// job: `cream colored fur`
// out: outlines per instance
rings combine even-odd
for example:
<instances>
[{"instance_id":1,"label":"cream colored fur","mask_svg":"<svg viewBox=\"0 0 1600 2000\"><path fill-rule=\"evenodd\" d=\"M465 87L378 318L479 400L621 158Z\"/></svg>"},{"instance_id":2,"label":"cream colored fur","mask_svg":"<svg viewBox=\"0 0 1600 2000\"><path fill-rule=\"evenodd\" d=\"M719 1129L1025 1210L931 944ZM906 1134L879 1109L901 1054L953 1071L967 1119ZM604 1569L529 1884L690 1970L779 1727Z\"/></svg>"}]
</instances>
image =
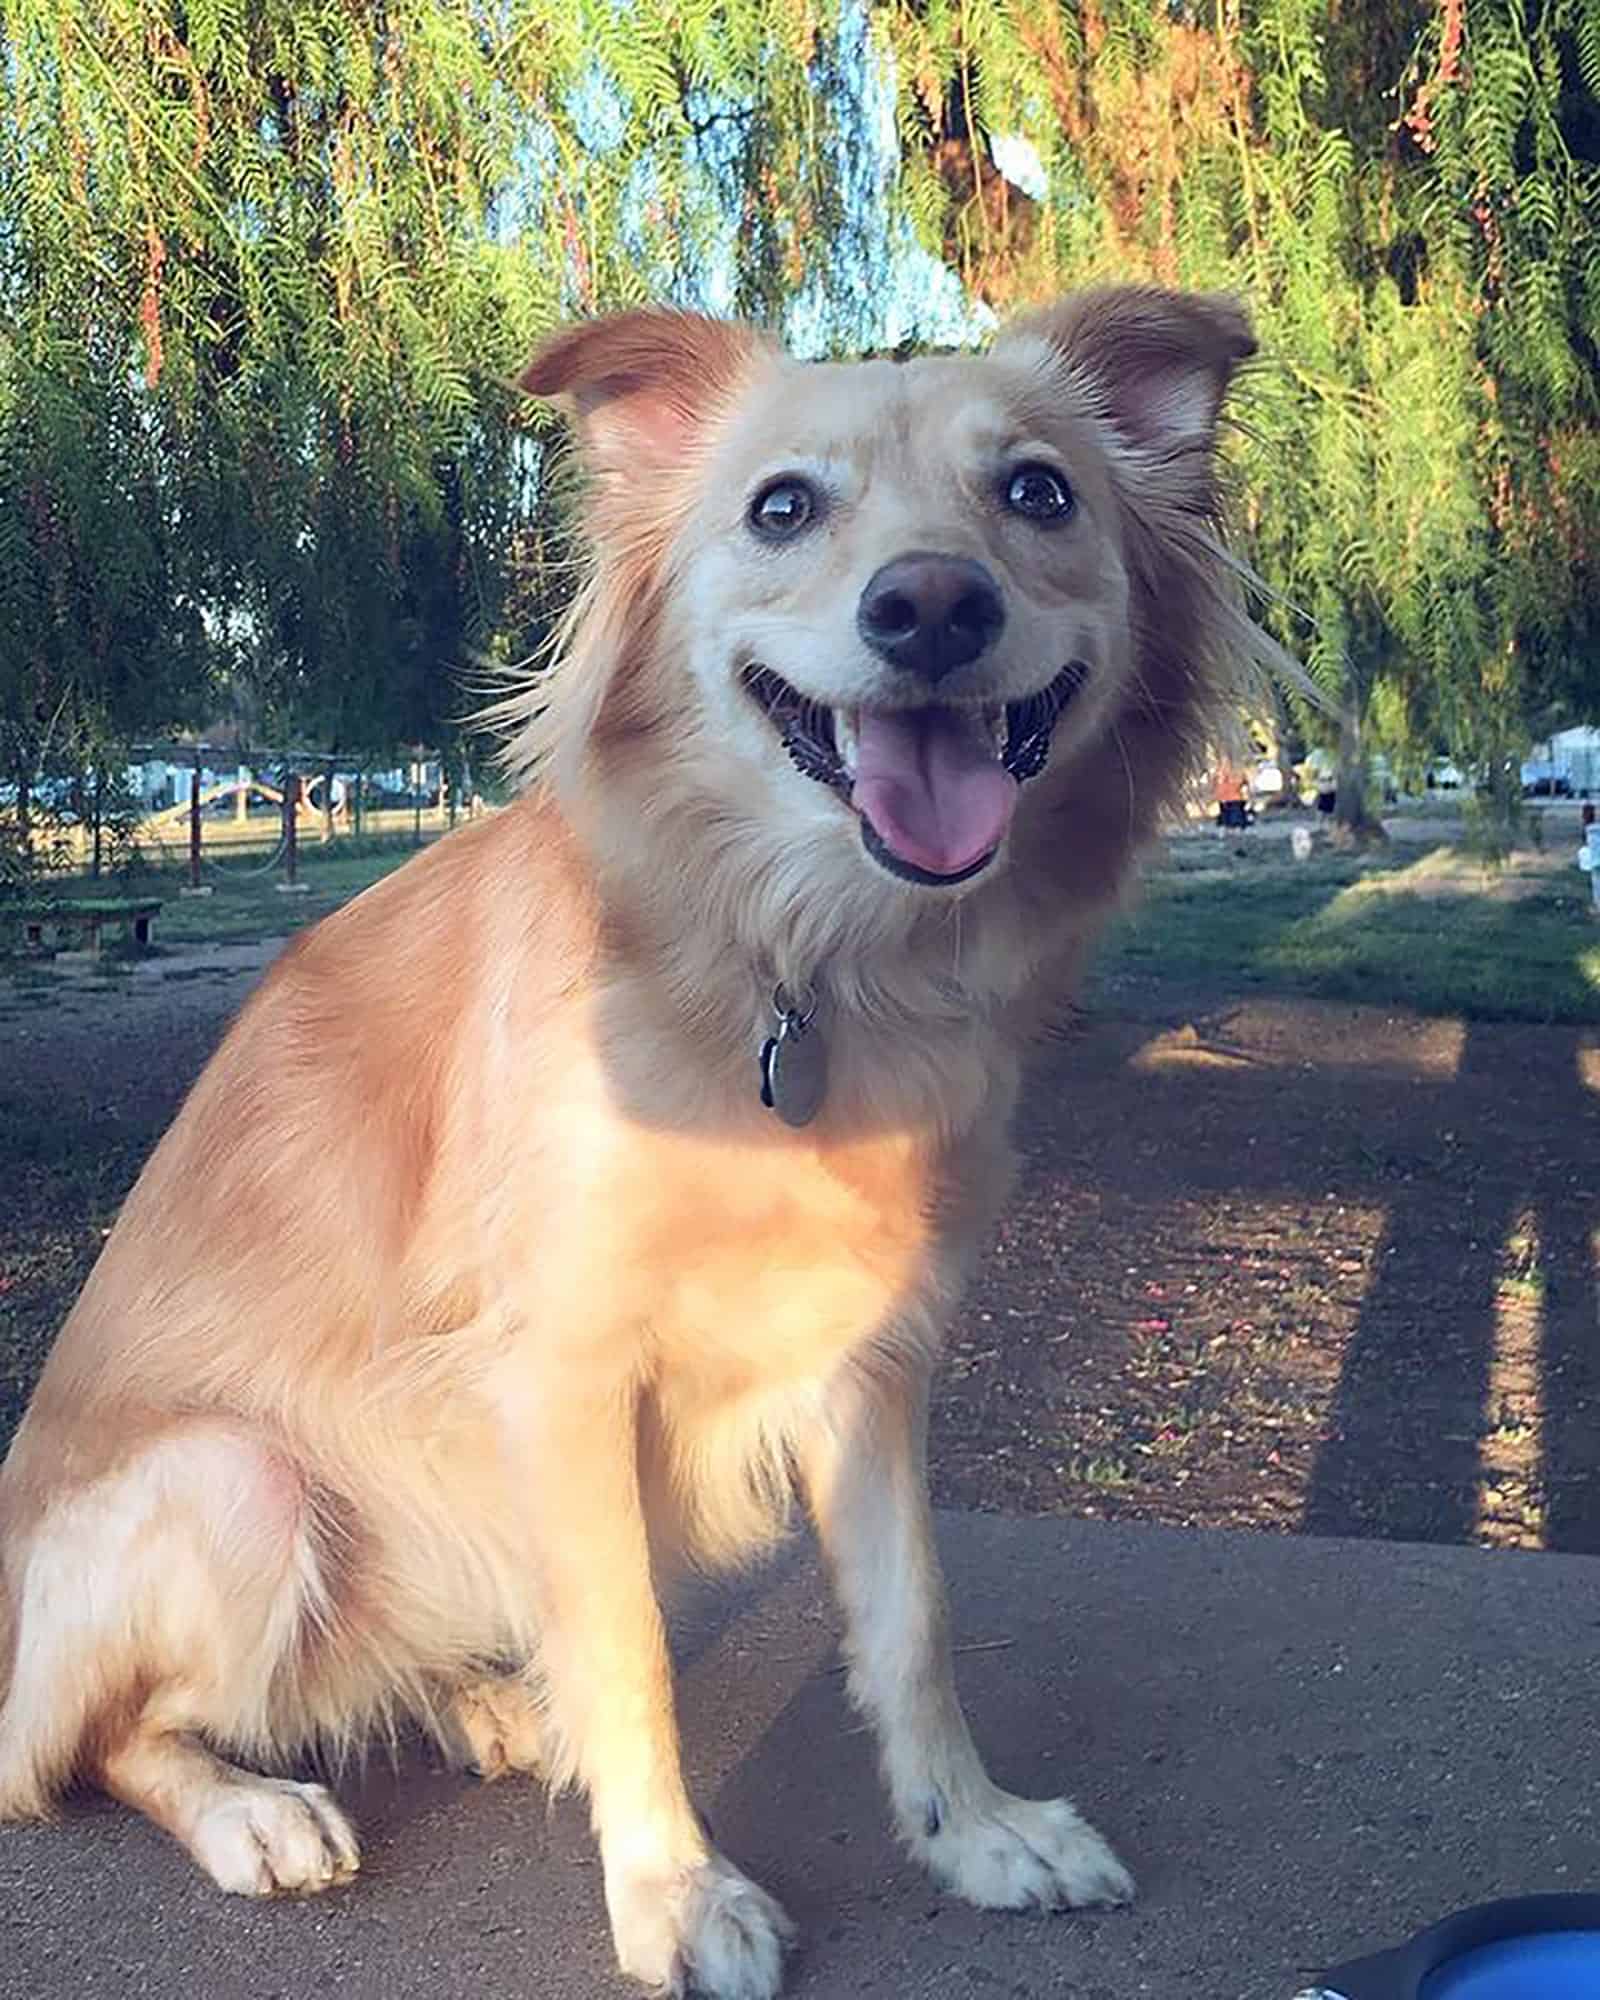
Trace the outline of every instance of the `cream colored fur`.
<instances>
[{"instance_id":1,"label":"cream colored fur","mask_svg":"<svg viewBox=\"0 0 1600 2000\"><path fill-rule=\"evenodd\" d=\"M1212 524L1217 406L1250 337L1226 302L1118 291L1071 298L1003 337L990 357L800 370L749 331L670 314L634 314L560 335L529 370L528 388L568 399L586 456L594 566L555 668L512 705L522 801L449 838L290 946L244 1011L146 1168L56 1346L0 1479L0 1813L38 1814L71 1779L96 1782L165 1825L225 1889L315 1890L355 1871L355 1836L327 1792L249 1772L419 1717L487 1775L535 1768L590 1795L619 1962L657 1987L757 2000L778 1990L787 1919L710 1844L680 1771L658 1581L676 1562L734 1563L780 1533L799 1485L839 1582L854 1695L878 1730L892 1809L906 1843L954 1893L1004 1908L1120 1900L1132 1889L1122 1865L1067 1803L1012 1799L988 1780L958 1706L922 1469L928 1374L964 1276L1008 1187L1007 1125L1028 1041L1063 1003L1086 944L1184 775L1232 670L1265 646L1236 608ZM982 557L1006 592L1007 628L981 672L995 700L1036 691L1070 657L1091 668L993 866L959 890L908 886L866 856L849 806L794 769L739 677L758 658L819 702L880 699L885 671L854 635L854 603L876 565L911 547ZM822 1116L793 1132L757 1102L755 1058L777 981L814 987L833 1068ZM833 495L830 531L779 555L752 546L744 511L763 478L803 469ZM1006 462L1043 453L1066 466L1080 499L1071 527L1048 537L996 510L993 487Z\"/></svg>"}]
</instances>

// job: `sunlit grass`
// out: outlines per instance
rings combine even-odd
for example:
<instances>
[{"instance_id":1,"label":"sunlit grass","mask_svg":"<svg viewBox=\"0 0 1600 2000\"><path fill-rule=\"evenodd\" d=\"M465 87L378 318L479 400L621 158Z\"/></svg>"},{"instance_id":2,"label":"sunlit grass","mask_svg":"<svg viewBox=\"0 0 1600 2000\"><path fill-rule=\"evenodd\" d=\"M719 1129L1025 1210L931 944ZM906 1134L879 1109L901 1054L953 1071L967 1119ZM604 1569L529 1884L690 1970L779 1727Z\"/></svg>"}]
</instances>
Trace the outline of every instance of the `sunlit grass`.
<instances>
[{"instance_id":1,"label":"sunlit grass","mask_svg":"<svg viewBox=\"0 0 1600 2000\"><path fill-rule=\"evenodd\" d=\"M1429 856L1402 865L1323 856L1301 864L1265 857L1228 867L1158 871L1138 907L1114 929L1100 960L1101 981L1146 973L1409 1008L1477 1020L1600 1023L1600 930L1591 911L1587 885L1574 869L1571 884L1555 871L1520 875L1513 883L1454 857Z\"/></svg>"},{"instance_id":2,"label":"sunlit grass","mask_svg":"<svg viewBox=\"0 0 1600 2000\"><path fill-rule=\"evenodd\" d=\"M301 894L280 892L283 870L272 862L272 852L230 851L209 861L201 879L211 893L191 899L182 893L190 878L186 865L140 865L126 875L91 884L85 879L63 877L52 885L53 893L68 901L110 894L160 898L164 904L155 928L158 947L167 948L252 940L290 933L327 914L408 861L416 850L407 839L377 842L341 841L326 848L310 841L299 851L298 878L306 886Z\"/></svg>"},{"instance_id":3,"label":"sunlit grass","mask_svg":"<svg viewBox=\"0 0 1600 2000\"><path fill-rule=\"evenodd\" d=\"M1585 879L1524 853L1501 871L1488 870L1456 848L1366 860L1321 852L1302 864L1287 858L1282 847L1190 841L1154 873L1139 903L1114 929L1099 958L1100 980L1152 974L1415 1009L1472 1020L1600 1023L1600 934ZM140 869L129 889L165 898L157 939L166 948L278 936L314 921L403 864L414 851L408 842L321 847L309 841L300 854L301 896L280 894L281 869L262 869L262 857L230 856L206 872L213 894L193 900L179 894L187 874L179 868ZM62 884L64 894L88 893L89 884Z\"/></svg>"}]
</instances>

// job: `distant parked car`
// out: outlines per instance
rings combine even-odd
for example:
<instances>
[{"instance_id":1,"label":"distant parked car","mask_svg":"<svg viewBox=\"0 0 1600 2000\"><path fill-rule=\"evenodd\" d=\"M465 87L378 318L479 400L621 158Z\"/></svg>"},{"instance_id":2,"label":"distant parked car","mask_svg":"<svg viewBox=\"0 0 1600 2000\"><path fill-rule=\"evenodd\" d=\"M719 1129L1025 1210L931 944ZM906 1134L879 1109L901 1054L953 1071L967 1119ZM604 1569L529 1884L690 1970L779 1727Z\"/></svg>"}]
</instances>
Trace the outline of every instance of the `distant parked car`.
<instances>
[{"instance_id":1,"label":"distant parked car","mask_svg":"<svg viewBox=\"0 0 1600 2000\"><path fill-rule=\"evenodd\" d=\"M1461 789L1466 781L1463 772L1450 759L1438 759L1430 766L1426 775L1426 789L1448 791Z\"/></svg>"},{"instance_id":2,"label":"distant parked car","mask_svg":"<svg viewBox=\"0 0 1600 2000\"><path fill-rule=\"evenodd\" d=\"M1570 780L1565 773L1558 770L1552 763L1534 760L1522 763L1520 777L1522 794L1524 798L1545 797L1570 797L1572 792Z\"/></svg>"}]
</instances>

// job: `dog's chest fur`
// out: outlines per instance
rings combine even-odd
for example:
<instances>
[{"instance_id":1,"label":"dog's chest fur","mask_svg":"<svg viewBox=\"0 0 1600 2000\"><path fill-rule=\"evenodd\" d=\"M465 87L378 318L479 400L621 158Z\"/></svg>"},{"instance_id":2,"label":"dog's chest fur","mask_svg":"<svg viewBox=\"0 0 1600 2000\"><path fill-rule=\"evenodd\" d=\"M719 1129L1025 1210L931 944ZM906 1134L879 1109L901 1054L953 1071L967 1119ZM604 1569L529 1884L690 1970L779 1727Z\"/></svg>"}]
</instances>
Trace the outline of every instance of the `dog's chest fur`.
<instances>
[{"instance_id":1,"label":"dog's chest fur","mask_svg":"<svg viewBox=\"0 0 1600 2000\"><path fill-rule=\"evenodd\" d=\"M549 1332L566 1340L567 1244L578 1257L569 1281L588 1302L576 1317L586 1336L614 1341L623 1334L649 1374L675 1382L687 1396L714 1400L824 1376L848 1353L905 1314L920 1315L939 1293L950 1228L943 1191L956 1165L947 1150L903 1133L850 1141L790 1131L760 1109L734 1138L603 1122L580 1100L588 1093L573 1075L566 1103L546 1106L545 1171L539 1174L544 1274L538 1294L550 1308ZM561 1143L570 1119L573 1145Z\"/></svg>"}]
</instances>

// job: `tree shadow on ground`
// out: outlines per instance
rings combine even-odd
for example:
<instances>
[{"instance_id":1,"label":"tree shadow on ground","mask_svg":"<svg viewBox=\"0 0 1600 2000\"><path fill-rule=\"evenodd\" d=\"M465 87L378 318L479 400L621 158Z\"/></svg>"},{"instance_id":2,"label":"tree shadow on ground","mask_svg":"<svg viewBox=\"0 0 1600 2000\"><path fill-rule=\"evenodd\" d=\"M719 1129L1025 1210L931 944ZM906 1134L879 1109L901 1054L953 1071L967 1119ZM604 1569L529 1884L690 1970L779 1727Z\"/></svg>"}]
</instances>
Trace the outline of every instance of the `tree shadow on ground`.
<instances>
[{"instance_id":1,"label":"tree shadow on ground","mask_svg":"<svg viewBox=\"0 0 1600 2000\"><path fill-rule=\"evenodd\" d=\"M1482 1526L1495 1471L1485 1440L1526 1431L1538 1437L1537 1468L1548 1548L1600 1550L1600 1376L1591 1245L1599 1171L1585 1187L1581 1152L1552 1144L1509 1111L1504 1048L1469 1030L1455 1077L1412 1105L1412 1129L1421 1137L1444 1130L1470 1134L1478 1167L1457 1203L1442 1203L1427 1185L1398 1188L1389 1204L1384 1242L1343 1360L1327 1441L1312 1471L1302 1523L1312 1533L1352 1532L1381 1520L1384 1534L1415 1539L1469 1540ZM1570 1108L1569 1139L1600 1137L1600 1117L1580 1075L1578 1030L1547 1027L1521 1038L1523 1104ZM1440 1320L1441 1285L1453 1302Z\"/></svg>"},{"instance_id":2,"label":"tree shadow on ground","mask_svg":"<svg viewBox=\"0 0 1600 2000\"><path fill-rule=\"evenodd\" d=\"M1209 983L1123 970L1101 986L1101 1013L1034 1071L1020 1124L1026 1171L959 1327L934 1413L940 1498L957 1505L1430 1540L1484 1540L1600 1552L1600 1359L1593 1240L1600 1217L1600 1061L1592 1027L1471 1021L1252 991L1248 970L1215 966ZM1454 909L1458 949L1482 957L1484 993L1517 946L1518 909L1470 903ZM1585 980L1595 933L1581 920L1565 933L1574 975Z\"/></svg>"}]
</instances>

